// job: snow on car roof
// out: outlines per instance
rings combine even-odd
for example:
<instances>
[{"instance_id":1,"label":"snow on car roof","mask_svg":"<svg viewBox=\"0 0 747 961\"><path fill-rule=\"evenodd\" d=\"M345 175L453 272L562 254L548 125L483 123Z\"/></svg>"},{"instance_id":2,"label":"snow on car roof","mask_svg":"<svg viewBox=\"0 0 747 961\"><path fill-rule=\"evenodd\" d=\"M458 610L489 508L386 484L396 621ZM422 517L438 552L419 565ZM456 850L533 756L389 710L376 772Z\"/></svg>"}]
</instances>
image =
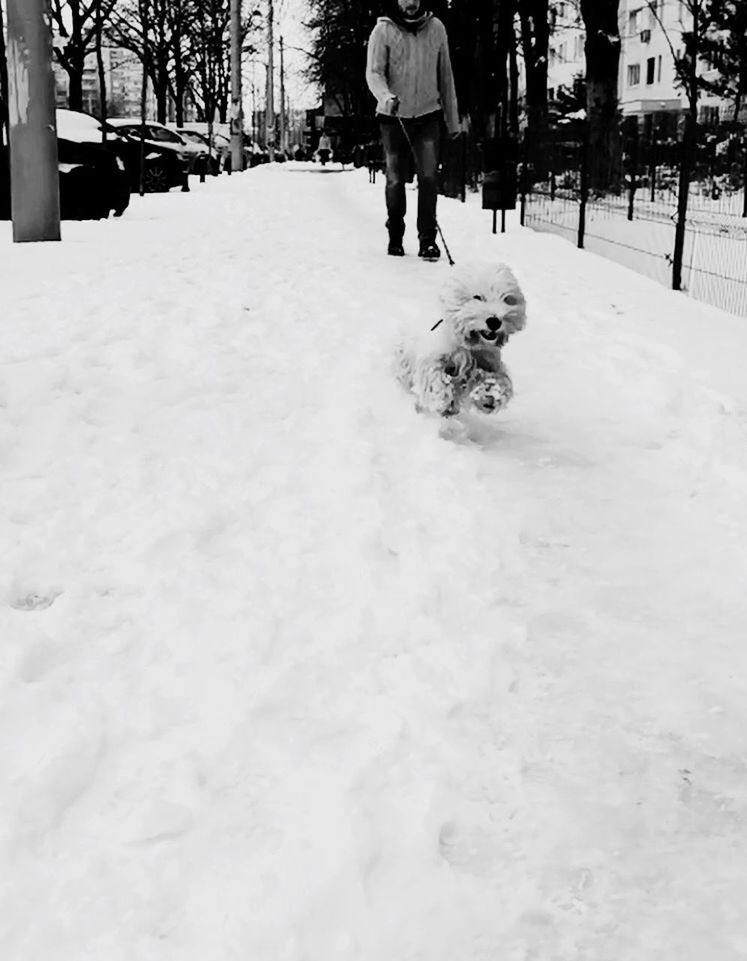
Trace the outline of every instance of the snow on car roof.
<instances>
[{"instance_id":1,"label":"snow on car roof","mask_svg":"<svg viewBox=\"0 0 747 961\"><path fill-rule=\"evenodd\" d=\"M97 143L101 142L102 136L102 128L99 120L89 115L57 107L56 114L56 126L58 136L65 140L82 143L90 142Z\"/></svg>"}]
</instances>

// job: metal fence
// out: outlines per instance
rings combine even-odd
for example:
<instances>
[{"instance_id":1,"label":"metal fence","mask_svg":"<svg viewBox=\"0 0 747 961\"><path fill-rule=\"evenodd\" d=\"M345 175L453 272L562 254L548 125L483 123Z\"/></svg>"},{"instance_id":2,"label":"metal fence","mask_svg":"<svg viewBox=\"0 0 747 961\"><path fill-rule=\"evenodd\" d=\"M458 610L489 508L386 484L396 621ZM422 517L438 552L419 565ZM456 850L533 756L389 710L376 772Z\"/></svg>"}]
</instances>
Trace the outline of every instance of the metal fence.
<instances>
[{"instance_id":1,"label":"metal fence","mask_svg":"<svg viewBox=\"0 0 747 961\"><path fill-rule=\"evenodd\" d=\"M662 283L683 290L695 298L739 315L747 316L747 143L744 132L730 128L698 128L689 139L685 134L664 136L655 128L639 130L637 124L626 126L617 189L598 192L588 186L589 153L583 126L550 130L541 148L542 171L530 162L530 145L525 145L522 209L522 223L539 230L556 232L582 247L613 259ZM678 223L682 226L680 244L676 244Z\"/></svg>"}]
</instances>

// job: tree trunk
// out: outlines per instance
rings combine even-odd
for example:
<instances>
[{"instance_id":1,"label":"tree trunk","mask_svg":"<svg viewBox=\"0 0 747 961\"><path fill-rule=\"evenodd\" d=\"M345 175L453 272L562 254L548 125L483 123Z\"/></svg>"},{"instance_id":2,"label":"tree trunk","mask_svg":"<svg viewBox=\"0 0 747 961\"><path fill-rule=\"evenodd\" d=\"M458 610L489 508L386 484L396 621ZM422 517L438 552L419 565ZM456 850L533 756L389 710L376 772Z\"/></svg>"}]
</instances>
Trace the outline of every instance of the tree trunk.
<instances>
[{"instance_id":1,"label":"tree trunk","mask_svg":"<svg viewBox=\"0 0 747 961\"><path fill-rule=\"evenodd\" d=\"M621 184L621 157L622 149L618 103L618 77L620 54L620 41L618 25L618 12L619 0L581 0L581 10L586 30L586 60L587 114L589 129L589 187L592 192L619 191Z\"/></svg>"},{"instance_id":2,"label":"tree trunk","mask_svg":"<svg viewBox=\"0 0 747 961\"><path fill-rule=\"evenodd\" d=\"M548 0L525 0L520 6L520 17L526 79L526 94L527 124L530 149L533 165L537 174L541 176L546 164L546 154L545 145L547 134L548 112L547 88L549 45L549 7Z\"/></svg>"},{"instance_id":3,"label":"tree trunk","mask_svg":"<svg viewBox=\"0 0 747 961\"><path fill-rule=\"evenodd\" d=\"M517 40L514 22L512 19L509 52L509 97L508 120L510 133L514 136L519 137L519 71L517 51Z\"/></svg>"},{"instance_id":4,"label":"tree trunk","mask_svg":"<svg viewBox=\"0 0 747 961\"><path fill-rule=\"evenodd\" d=\"M83 86L84 58L77 50L68 48L65 53L67 62L66 69L69 79L68 102L68 106L70 110L83 111Z\"/></svg>"},{"instance_id":5,"label":"tree trunk","mask_svg":"<svg viewBox=\"0 0 747 961\"><path fill-rule=\"evenodd\" d=\"M107 89L105 69L102 46L103 34L103 16L101 6L99 5L96 12L96 26L95 47L99 86L99 118L105 125L107 118ZM102 140L105 142L107 138L105 126L102 129Z\"/></svg>"},{"instance_id":6,"label":"tree trunk","mask_svg":"<svg viewBox=\"0 0 747 961\"><path fill-rule=\"evenodd\" d=\"M163 124L167 123L169 85L168 68L168 63L164 56L159 51L156 55L156 62L151 77L153 84L156 103L156 118L159 123Z\"/></svg>"},{"instance_id":7,"label":"tree trunk","mask_svg":"<svg viewBox=\"0 0 747 961\"><path fill-rule=\"evenodd\" d=\"M167 122L167 112L168 88L163 86L159 81L158 86L154 85L154 91L156 103L156 120L163 125Z\"/></svg>"},{"instance_id":8,"label":"tree trunk","mask_svg":"<svg viewBox=\"0 0 747 961\"><path fill-rule=\"evenodd\" d=\"M177 127L182 127L184 123L184 100L188 81L183 66L181 46L181 38L177 38L175 46L174 65L174 82L173 86L175 109L175 117Z\"/></svg>"}]
</instances>

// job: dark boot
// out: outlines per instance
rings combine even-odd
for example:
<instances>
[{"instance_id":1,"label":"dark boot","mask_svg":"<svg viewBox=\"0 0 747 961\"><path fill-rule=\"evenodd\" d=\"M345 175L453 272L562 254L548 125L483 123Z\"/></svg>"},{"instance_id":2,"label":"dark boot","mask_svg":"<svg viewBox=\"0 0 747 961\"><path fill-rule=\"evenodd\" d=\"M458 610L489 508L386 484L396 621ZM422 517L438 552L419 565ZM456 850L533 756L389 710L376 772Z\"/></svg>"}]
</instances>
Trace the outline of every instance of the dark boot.
<instances>
[{"instance_id":1,"label":"dark boot","mask_svg":"<svg viewBox=\"0 0 747 961\"><path fill-rule=\"evenodd\" d=\"M401 240L390 239L387 251L388 255L395 256L404 256L404 250L403 245Z\"/></svg>"},{"instance_id":2,"label":"dark boot","mask_svg":"<svg viewBox=\"0 0 747 961\"><path fill-rule=\"evenodd\" d=\"M420 241L419 257L420 257L426 260L435 261L439 259L441 252L435 241Z\"/></svg>"}]
</instances>

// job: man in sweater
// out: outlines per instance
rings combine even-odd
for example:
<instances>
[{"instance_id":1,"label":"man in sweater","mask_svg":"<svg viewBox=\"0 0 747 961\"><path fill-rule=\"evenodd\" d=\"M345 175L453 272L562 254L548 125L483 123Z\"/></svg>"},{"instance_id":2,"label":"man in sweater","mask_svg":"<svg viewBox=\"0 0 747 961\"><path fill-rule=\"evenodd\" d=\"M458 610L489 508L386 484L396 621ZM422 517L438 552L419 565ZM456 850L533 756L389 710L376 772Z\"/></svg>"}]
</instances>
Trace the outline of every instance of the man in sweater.
<instances>
[{"instance_id":1,"label":"man in sweater","mask_svg":"<svg viewBox=\"0 0 747 961\"><path fill-rule=\"evenodd\" d=\"M417 224L420 256L428 260L437 260L441 254L436 242L436 206L438 190L437 174L441 127L444 122L450 136L459 134L460 126L446 31L441 21L421 7L421 0L393 0L390 15L379 18L369 38L366 75L367 84L377 101L377 110L386 162L386 186L385 190L389 239L388 254L395 256L404 256L403 241L406 207L405 182L414 156L418 182L418 205Z\"/></svg>"}]
</instances>

